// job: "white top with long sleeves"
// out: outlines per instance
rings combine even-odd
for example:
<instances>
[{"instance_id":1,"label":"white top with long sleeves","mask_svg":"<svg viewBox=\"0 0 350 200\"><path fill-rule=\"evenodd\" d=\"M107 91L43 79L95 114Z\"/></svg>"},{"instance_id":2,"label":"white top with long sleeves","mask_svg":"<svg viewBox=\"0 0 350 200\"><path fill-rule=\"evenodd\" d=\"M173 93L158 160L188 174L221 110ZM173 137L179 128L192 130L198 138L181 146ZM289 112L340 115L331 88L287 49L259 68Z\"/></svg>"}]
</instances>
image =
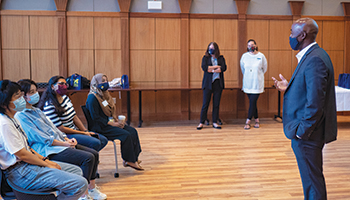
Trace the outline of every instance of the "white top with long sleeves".
<instances>
[{"instance_id":1,"label":"white top with long sleeves","mask_svg":"<svg viewBox=\"0 0 350 200\"><path fill-rule=\"evenodd\" d=\"M247 52L242 55L240 62L241 69L243 74L243 84L242 89L245 93L252 94L259 94L264 92L264 74L267 70L267 61L264 55L260 51L256 54L251 54Z\"/></svg>"}]
</instances>

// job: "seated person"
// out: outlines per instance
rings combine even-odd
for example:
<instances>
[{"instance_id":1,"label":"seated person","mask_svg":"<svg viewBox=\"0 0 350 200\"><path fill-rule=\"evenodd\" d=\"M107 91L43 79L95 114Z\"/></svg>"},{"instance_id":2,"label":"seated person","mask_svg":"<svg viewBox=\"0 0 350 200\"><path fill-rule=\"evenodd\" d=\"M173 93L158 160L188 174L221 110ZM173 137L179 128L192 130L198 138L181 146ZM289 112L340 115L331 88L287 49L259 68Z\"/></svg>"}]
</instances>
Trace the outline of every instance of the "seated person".
<instances>
[{"instance_id":1,"label":"seated person","mask_svg":"<svg viewBox=\"0 0 350 200\"><path fill-rule=\"evenodd\" d=\"M87 181L81 176L60 170L60 167L57 163L49 161L29 147L26 134L25 134L20 125L14 117L17 111L20 111L24 109L26 104L19 86L17 83L6 80L2 80L0 83L0 166L7 180L20 188L28 190L36 190L40 191L49 190L58 190L58 194L57 199L76 200L87 190Z\"/></svg>"},{"instance_id":2,"label":"seated person","mask_svg":"<svg viewBox=\"0 0 350 200\"><path fill-rule=\"evenodd\" d=\"M86 102L86 106L89 111L93 121L94 121L92 130L100 133L107 137L109 140L113 140L118 139L121 141L121 152L123 160L123 165L131 167L137 170L143 170L138 159L141 149L140 143L137 131L136 129L123 123L119 123L117 120L116 108L113 100L108 90L109 84L108 86L107 76L102 74L97 74L91 79L90 92ZM113 119L109 120L109 117Z\"/></svg>"},{"instance_id":3,"label":"seated person","mask_svg":"<svg viewBox=\"0 0 350 200\"><path fill-rule=\"evenodd\" d=\"M33 80L25 79L18 82L21 87L21 90L24 94L26 108L22 111L16 113L15 117L20 123L28 137L28 142L31 148L32 148L40 154L48 157L52 160L70 163L81 167L84 176L89 183L88 194L94 199L107 199L106 195L101 193L96 187L95 180L99 157L98 152L93 149L81 145L77 145L77 142L74 138L70 139L53 124L40 109L33 106L38 103L40 97L37 90L37 85Z\"/></svg>"},{"instance_id":4,"label":"seated person","mask_svg":"<svg viewBox=\"0 0 350 200\"><path fill-rule=\"evenodd\" d=\"M76 114L73 105L70 100L68 96L66 96L67 90L67 84L65 79L61 76L53 76L49 81L49 85L46 90L43 94L38 106L49 118L59 130L67 134L69 139L75 138L79 144L95 149L96 151L100 151L102 149L106 146L108 142L107 138L100 134L88 131L83 124Z\"/></svg>"}]
</instances>

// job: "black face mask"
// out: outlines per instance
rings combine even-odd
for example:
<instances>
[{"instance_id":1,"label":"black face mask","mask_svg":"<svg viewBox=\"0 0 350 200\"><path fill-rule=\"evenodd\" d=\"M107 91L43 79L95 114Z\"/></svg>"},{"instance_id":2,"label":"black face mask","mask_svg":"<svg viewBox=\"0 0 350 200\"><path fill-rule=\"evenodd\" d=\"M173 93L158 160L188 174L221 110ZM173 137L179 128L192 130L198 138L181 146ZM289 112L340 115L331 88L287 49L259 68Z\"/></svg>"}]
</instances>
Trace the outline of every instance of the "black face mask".
<instances>
[{"instance_id":1,"label":"black face mask","mask_svg":"<svg viewBox=\"0 0 350 200\"><path fill-rule=\"evenodd\" d=\"M211 55L215 54L215 49L210 49L209 48L208 53Z\"/></svg>"},{"instance_id":2,"label":"black face mask","mask_svg":"<svg viewBox=\"0 0 350 200\"><path fill-rule=\"evenodd\" d=\"M255 52L253 51L257 50L257 48L253 46L254 47L247 48L247 51L250 52Z\"/></svg>"}]
</instances>

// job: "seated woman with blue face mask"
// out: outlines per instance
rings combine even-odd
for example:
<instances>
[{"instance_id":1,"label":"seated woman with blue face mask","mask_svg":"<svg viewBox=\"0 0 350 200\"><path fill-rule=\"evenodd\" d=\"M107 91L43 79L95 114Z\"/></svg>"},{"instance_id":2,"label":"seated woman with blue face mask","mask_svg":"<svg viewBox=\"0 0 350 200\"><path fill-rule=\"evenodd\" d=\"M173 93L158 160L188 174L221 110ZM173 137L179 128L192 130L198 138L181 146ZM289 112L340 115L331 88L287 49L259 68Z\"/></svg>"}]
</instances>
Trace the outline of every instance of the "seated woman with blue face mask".
<instances>
[{"instance_id":1,"label":"seated woman with blue face mask","mask_svg":"<svg viewBox=\"0 0 350 200\"><path fill-rule=\"evenodd\" d=\"M84 193L87 188L87 182L83 177L60 170L61 168L58 164L47 159L38 153L29 146L26 133L23 130L19 122L13 117L16 113L26 108L26 102L23 97L20 87L17 83L6 80L2 80L0 83L0 166L4 173L7 180L18 187L23 189L37 191L54 190L58 190L58 195L57 199L76 200Z\"/></svg>"},{"instance_id":2,"label":"seated woman with blue face mask","mask_svg":"<svg viewBox=\"0 0 350 200\"><path fill-rule=\"evenodd\" d=\"M37 90L37 86L35 82L28 79L18 81L24 95L25 103L25 110L16 113L15 117L21 124L28 137L28 144L36 151L52 160L70 163L80 167L83 171L83 175L89 183L88 192L86 192L86 196L81 199L88 199L87 194L95 199L107 199L106 195L101 193L95 186L95 176L98 164L98 159L99 157L98 152L90 148L77 144L76 138L67 138L66 134L60 131L46 116L41 110L33 106L38 103L40 97Z\"/></svg>"}]
</instances>

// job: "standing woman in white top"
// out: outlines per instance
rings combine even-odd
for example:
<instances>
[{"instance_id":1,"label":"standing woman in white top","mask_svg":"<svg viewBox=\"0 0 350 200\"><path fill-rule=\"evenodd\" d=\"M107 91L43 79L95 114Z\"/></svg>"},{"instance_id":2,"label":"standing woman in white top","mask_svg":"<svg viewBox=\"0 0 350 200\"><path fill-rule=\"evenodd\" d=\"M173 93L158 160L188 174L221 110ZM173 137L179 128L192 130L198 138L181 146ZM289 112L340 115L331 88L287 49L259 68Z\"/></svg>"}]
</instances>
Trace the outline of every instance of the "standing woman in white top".
<instances>
[{"instance_id":1,"label":"standing woman in white top","mask_svg":"<svg viewBox=\"0 0 350 200\"><path fill-rule=\"evenodd\" d=\"M242 55L240 62L241 69L243 74L243 85L242 89L247 95L249 99L250 104L249 106L248 117L245 124L244 129L248 130L251 126L250 125L251 120L254 116L255 122L254 128L259 128L259 121L257 107L257 101L260 94L264 92L264 74L267 70L267 61L264 55L260 52L258 52L258 48L256 45L256 40L250 39L247 43L247 52Z\"/></svg>"}]
</instances>

